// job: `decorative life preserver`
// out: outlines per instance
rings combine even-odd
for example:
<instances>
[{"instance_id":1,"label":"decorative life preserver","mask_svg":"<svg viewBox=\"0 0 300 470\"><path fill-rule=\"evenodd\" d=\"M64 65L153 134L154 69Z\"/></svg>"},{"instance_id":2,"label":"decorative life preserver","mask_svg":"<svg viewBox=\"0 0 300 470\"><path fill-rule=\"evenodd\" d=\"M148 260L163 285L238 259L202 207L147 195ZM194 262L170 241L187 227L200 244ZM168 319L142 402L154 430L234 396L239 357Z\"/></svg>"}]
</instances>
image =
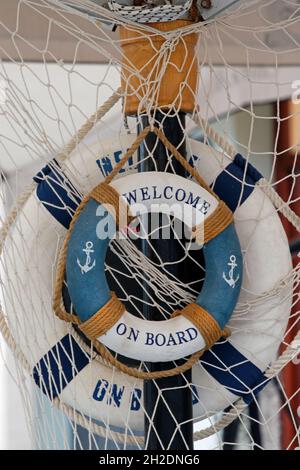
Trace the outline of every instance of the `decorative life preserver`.
<instances>
[{"instance_id":1,"label":"decorative life preserver","mask_svg":"<svg viewBox=\"0 0 300 470\"><path fill-rule=\"evenodd\" d=\"M31 367L34 381L50 401L59 397L62 402L75 407L83 414L121 429L126 427L137 433L144 433L143 382L125 375L99 362L96 355L83 345L73 327L55 316L52 309L52 296L57 252L82 196L76 187L86 194L99 183L99 178L110 171L122 153L131 146L136 136L124 136L117 142L103 141L99 153L99 139L90 135L88 149L84 141L72 153L61 168L53 161L35 176L36 190L23 207L5 243L3 258L11 286L18 290L16 304L8 303L4 305L11 331ZM292 302L292 293L290 285L281 286L281 282L291 271L292 266L287 239L276 210L266 195L256 183L263 177L239 155L232 160L209 146L189 139L189 156L205 180L234 213L235 226L243 254L243 279L238 303L229 321L230 338L218 342L203 355L192 371L193 408L194 420L199 420L226 408L240 397L248 404L267 382L264 372L269 364L274 360L285 330ZM130 179L120 178L117 185L129 184ZM22 253L18 258L18 272L15 268L14 260L17 253ZM77 253L81 265L85 263ZM272 296L265 295L272 289Z\"/></svg>"},{"instance_id":2,"label":"decorative life preserver","mask_svg":"<svg viewBox=\"0 0 300 470\"><path fill-rule=\"evenodd\" d=\"M115 217L97 199L101 194L101 185L97 193L91 192L91 198L81 211L73 227L69 242L66 263L66 274L69 294L75 310L82 322L82 331L93 331L93 337L114 351L130 358L142 361L161 362L180 359L210 346L194 323L182 315L158 322L146 320L132 315L123 308L122 316L102 335L104 312L111 303L112 299L104 270L104 266L108 245L116 233ZM206 222L211 219L218 207L218 201L213 195L196 183L176 175L159 172L148 172L125 176L109 184L127 206L133 218L144 215L151 211L171 214L184 223L187 235L191 237L195 226L206 227ZM204 284L193 306L200 321L205 320L205 315L210 317L207 322L216 321L221 331L226 326L235 307L240 290L242 279L242 256L238 239L233 224L229 222L228 226L204 245L206 272ZM234 276L227 278L228 265L232 265ZM102 334L97 339L97 331ZM79 262L83 255L84 262Z\"/></svg>"}]
</instances>

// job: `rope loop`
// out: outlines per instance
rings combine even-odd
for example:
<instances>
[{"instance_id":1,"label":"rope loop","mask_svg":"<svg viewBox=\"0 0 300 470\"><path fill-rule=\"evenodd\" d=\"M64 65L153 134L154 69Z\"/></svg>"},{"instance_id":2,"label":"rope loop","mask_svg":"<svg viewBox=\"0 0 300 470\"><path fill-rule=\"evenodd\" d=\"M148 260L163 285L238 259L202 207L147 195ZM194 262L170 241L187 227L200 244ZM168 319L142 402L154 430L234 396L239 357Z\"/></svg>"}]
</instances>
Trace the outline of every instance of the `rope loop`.
<instances>
[{"instance_id":1,"label":"rope loop","mask_svg":"<svg viewBox=\"0 0 300 470\"><path fill-rule=\"evenodd\" d=\"M172 318L182 315L194 324L201 333L205 341L206 349L210 349L222 336L226 338L230 335L230 331L227 327L223 330L219 327L218 323L211 314L210 314L203 308L199 305L195 303L190 303L185 307L181 310L177 310L172 313Z\"/></svg>"},{"instance_id":2,"label":"rope loop","mask_svg":"<svg viewBox=\"0 0 300 470\"><path fill-rule=\"evenodd\" d=\"M124 306L117 297L113 291L112 294L112 298L101 308L94 315L84 322L80 324L79 329L91 340L95 340L109 331L113 326L120 319L123 314L125 310Z\"/></svg>"},{"instance_id":3,"label":"rope loop","mask_svg":"<svg viewBox=\"0 0 300 470\"><path fill-rule=\"evenodd\" d=\"M116 224L119 229L120 230L127 226L133 219L130 213L129 205L127 203L114 188L104 181L97 186L89 193L89 197L93 199L97 202L103 205L112 215L116 219Z\"/></svg>"}]
</instances>

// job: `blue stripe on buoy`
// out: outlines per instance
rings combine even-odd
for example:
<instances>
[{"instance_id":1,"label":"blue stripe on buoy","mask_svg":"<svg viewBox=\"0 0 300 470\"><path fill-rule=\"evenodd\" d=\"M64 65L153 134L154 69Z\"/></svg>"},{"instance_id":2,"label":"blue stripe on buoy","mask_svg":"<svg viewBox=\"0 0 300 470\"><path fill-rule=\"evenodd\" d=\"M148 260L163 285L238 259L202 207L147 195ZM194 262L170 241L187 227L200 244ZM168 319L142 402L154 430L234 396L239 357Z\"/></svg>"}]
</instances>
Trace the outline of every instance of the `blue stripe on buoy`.
<instances>
[{"instance_id":1,"label":"blue stripe on buoy","mask_svg":"<svg viewBox=\"0 0 300 470\"><path fill-rule=\"evenodd\" d=\"M263 177L246 159L239 154L237 154L234 159L218 176L212 186L213 190L227 205L233 212L236 210L239 205L243 204L253 191L257 182Z\"/></svg>"},{"instance_id":2,"label":"blue stripe on buoy","mask_svg":"<svg viewBox=\"0 0 300 470\"><path fill-rule=\"evenodd\" d=\"M215 344L210 350L205 352L201 359L201 364L214 379L235 395L242 397L245 403L249 404L258 393L262 390L269 380L260 369L244 356L228 341L224 341Z\"/></svg>"},{"instance_id":3,"label":"blue stripe on buoy","mask_svg":"<svg viewBox=\"0 0 300 470\"><path fill-rule=\"evenodd\" d=\"M35 366L32 373L35 382L48 397L52 400L58 396L63 390L90 361L90 356L83 351L72 335L67 334L44 355Z\"/></svg>"},{"instance_id":4,"label":"blue stripe on buoy","mask_svg":"<svg viewBox=\"0 0 300 470\"><path fill-rule=\"evenodd\" d=\"M202 365L212 377L232 393L243 398L248 405L253 399L264 387L269 381L257 366L256 366L244 356L228 341L215 344L211 350L205 352L201 360ZM82 350L78 344L72 336L68 334L64 337L47 352L40 360L33 369L33 377L35 382L48 397L52 400L58 396L63 390L90 361L90 356Z\"/></svg>"},{"instance_id":5,"label":"blue stripe on buoy","mask_svg":"<svg viewBox=\"0 0 300 470\"><path fill-rule=\"evenodd\" d=\"M81 198L78 192L60 169L60 168L57 162L53 160L40 171L33 179L37 183L36 193L38 198L54 218L66 228L68 228L73 215L81 200Z\"/></svg>"}]
</instances>

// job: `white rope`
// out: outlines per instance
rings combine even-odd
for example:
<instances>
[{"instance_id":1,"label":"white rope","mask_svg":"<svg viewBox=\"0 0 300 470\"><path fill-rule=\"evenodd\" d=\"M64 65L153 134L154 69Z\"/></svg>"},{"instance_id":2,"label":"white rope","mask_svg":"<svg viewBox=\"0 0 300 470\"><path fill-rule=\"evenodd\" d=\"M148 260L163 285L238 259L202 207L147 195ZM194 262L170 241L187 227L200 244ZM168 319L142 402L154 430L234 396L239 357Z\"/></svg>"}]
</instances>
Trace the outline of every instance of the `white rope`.
<instances>
[{"instance_id":1,"label":"white rope","mask_svg":"<svg viewBox=\"0 0 300 470\"><path fill-rule=\"evenodd\" d=\"M211 138L229 157L233 159L237 153L236 149L217 132L213 127L209 125L208 121L204 119L197 113L197 114L192 116L193 120L197 126L199 126L207 137Z\"/></svg>"},{"instance_id":2,"label":"white rope","mask_svg":"<svg viewBox=\"0 0 300 470\"><path fill-rule=\"evenodd\" d=\"M63 163L66 159L94 126L98 121L100 121L119 100L121 97L122 90L120 86L108 99L107 99L103 105L99 107L95 113L90 116L77 132L70 140L62 150L56 157L56 159L59 163Z\"/></svg>"},{"instance_id":3,"label":"white rope","mask_svg":"<svg viewBox=\"0 0 300 470\"><path fill-rule=\"evenodd\" d=\"M263 178L257 184L264 192L269 198L282 215L289 221L298 232L300 232L300 218L290 207L287 203L283 201L283 200L267 180Z\"/></svg>"},{"instance_id":4,"label":"white rope","mask_svg":"<svg viewBox=\"0 0 300 470\"><path fill-rule=\"evenodd\" d=\"M261 178L257 183L257 184L268 197L271 201L276 209L289 221L298 232L300 232L300 218L290 207L288 203L284 202L280 195L276 192L272 186L265 178ZM201 128L205 135L212 139L232 160L237 154L237 150L211 126L210 126L208 122L202 118L198 114L192 117L196 125L197 125Z\"/></svg>"},{"instance_id":5,"label":"white rope","mask_svg":"<svg viewBox=\"0 0 300 470\"><path fill-rule=\"evenodd\" d=\"M243 411L248 405L240 398L219 422L209 427L198 432L194 433L194 440L198 440L206 438L220 431L233 422ZM277 360L266 370L264 374L267 379L271 379L277 376L284 367L299 353L300 349L300 330L289 345Z\"/></svg>"},{"instance_id":6,"label":"white rope","mask_svg":"<svg viewBox=\"0 0 300 470\"><path fill-rule=\"evenodd\" d=\"M93 127L111 108L120 99L120 89L118 89L86 122L59 154L57 158L62 162L64 161ZM243 410L248 406L240 398L223 417L220 421L200 431L194 433L194 441L206 438L222 430L242 414ZM107 437L107 429L102 426L97 424L73 408L61 402L57 397L53 402L54 406L62 410L69 420L73 421L89 429L94 433L105 438ZM24 191L18 199L15 206L10 213L3 224L0 233L0 257L3 251L6 239L12 226L16 220L19 213L35 189L37 184L33 183ZM293 225L300 232L300 219L287 205L264 178L258 184L275 206ZM290 344L277 360L269 367L265 373L267 378L271 378L277 375L300 351L300 331ZM3 337L16 358L27 372L31 374L30 366L26 358L23 353L19 348L10 330L1 305L0 306L0 330ZM205 131L207 135L211 138L232 158L237 154L234 147L229 144L206 122L198 116L195 120ZM136 436L126 433L126 439L129 444L136 445L142 445L144 440L142 436ZM115 440L120 442L124 441L124 434L110 429L109 433ZM72 334L76 335L76 340L85 351L88 348L79 336L73 330ZM103 359L97 356L97 360L108 366Z\"/></svg>"}]
</instances>

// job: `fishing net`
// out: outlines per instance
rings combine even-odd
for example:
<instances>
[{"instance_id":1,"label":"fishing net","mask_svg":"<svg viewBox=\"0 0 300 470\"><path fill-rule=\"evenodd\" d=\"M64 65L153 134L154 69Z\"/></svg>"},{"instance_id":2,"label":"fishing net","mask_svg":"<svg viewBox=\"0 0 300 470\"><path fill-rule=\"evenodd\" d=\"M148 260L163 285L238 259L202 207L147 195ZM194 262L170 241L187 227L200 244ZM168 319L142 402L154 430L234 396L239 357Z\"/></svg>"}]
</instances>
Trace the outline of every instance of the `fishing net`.
<instances>
[{"instance_id":1,"label":"fishing net","mask_svg":"<svg viewBox=\"0 0 300 470\"><path fill-rule=\"evenodd\" d=\"M192 426L194 449L295 449L299 447L299 291L298 235L299 229L299 78L296 73L300 55L299 2L268 0L236 2L216 16L208 17L205 8L192 2L108 2L41 0L15 0L1 5L0 30L0 163L2 175L0 186L0 247L2 362L3 389L11 387L2 398L13 414L5 420L25 426L9 404L15 393L22 404L31 448L96 449L145 449L154 435L159 448L170 449L179 437L187 449L185 429ZM145 380L123 373L100 354L75 325L56 318L51 307L58 258L69 223L83 197L112 171L146 126L159 127L184 158L227 203L227 190L221 189L221 178L234 194L233 210L244 259L242 293L229 323L230 337L222 339L193 366L192 373L181 373L177 378ZM131 313L145 319L151 310L161 320L195 300L205 279L205 263L201 248L178 235L178 220L171 215L158 216L150 228L146 217L136 218L128 227L127 236L111 240L106 260L106 275L110 287ZM150 170L178 173L191 179L157 137L147 135L117 174L116 179ZM192 402L192 413L184 410L178 415L169 397L179 392ZM125 349L122 362L141 371L153 371L152 364L127 360ZM170 419L172 431L166 443L161 419L162 413ZM72 309L66 279L63 292L64 303ZM179 21L178 27L157 28L160 21L165 24ZM234 283L234 265L223 275ZM162 230L168 229L170 240L160 243ZM79 262L90 264L83 251ZM152 405L146 402L151 387ZM23 445L13 440L6 446ZM254 371L258 378L250 381Z\"/></svg>"}]
</instances>

